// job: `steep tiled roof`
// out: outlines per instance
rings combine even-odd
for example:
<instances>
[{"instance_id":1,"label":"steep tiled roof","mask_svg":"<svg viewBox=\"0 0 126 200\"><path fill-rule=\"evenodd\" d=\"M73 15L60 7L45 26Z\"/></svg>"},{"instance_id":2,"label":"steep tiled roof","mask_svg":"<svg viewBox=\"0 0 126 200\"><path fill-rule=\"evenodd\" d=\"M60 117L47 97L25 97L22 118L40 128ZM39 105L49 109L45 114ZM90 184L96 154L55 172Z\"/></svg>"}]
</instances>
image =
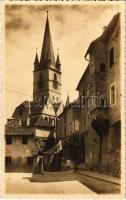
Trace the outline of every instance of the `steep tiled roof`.
<instances>
[{"instance_id":1,"label":"steep tiled roof","mask_svg":"<svg viewBox=\"0 0 126 200\"><path fill-rule=\"evenodd\" d=\"M22 136L27 135L32 136L33 135L32 131L25 128L22 128L14 119L13 121L7 124L6 123L5 130L5 135L14 135L17 136L15 135L19 136L17 135Z\"/></svg>"},{"instance_id":2,"label":"steep tiled roof","mask_svg":"<svg viewBox=\"0 0 126 200\"><path fill-rule=\"evenodd\" d=\"M37 120L35 124L36 127L52 127L53 126L52 121L45 121L41 115Z\"/></svg>"},{"instance_id":3,"label":"steep tiled roof","mask_svg":"<svg viewBox=\"0 0 126 200\"><path fill-rule=\"evenodd\" d=\"M23 108L24 108L26 112L30 111L28 110L28 106L30 101L25 101L23 102L18 106L16 107L12 115L12 117L14 117L18 109L19 110Z\"/></svg>"},{"instance_id":4,"label":"steep tiled roof","mask_svg":"<svg viewBox=\"0 0 126 200\"><path fill-rule=\"evenodd\" d=\"M85 70L80 80L76 89L77 90L79 90L79 88L83 79L85 78L83 77L86 77L89 71L89 63Z\"/></svg>"}]
</instances>

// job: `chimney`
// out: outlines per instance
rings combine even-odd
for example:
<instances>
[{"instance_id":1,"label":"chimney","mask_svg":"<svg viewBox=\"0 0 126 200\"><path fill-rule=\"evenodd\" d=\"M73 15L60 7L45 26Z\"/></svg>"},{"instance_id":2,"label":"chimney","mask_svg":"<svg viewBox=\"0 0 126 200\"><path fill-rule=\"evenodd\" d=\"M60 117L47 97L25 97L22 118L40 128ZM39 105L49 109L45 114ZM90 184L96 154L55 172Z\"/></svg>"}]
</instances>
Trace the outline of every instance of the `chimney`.
<instances>
[{"instance_id":1,"label":"chimney","mask_svg":"<svg viewBox=\"0 0 126 200\"><path fill-rule=\"evenodd\" d=\"M7 120L7 124L9 124L13 122L14 122L15 118L8 118Z\"/></svg>"}]
</instances>

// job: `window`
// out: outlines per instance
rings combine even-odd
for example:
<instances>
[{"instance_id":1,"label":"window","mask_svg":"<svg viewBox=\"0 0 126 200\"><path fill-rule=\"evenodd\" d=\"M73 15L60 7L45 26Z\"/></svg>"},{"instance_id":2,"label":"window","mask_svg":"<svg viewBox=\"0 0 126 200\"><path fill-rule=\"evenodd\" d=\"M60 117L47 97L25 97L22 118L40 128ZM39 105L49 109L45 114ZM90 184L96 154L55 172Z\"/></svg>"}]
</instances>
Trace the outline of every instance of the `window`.
<instances>
[{"instance_id":1,"label":"window","mask_svg":"<svg viewBox=\"0 0 126 200\"><path fill-rule=\"evenodd\" d=\"M27 136L23 136L22 139L22 144L26 145L27 143L28 145L28 137Z\"/></svg>"},{"instance_id":2,"label":"window","mask_svg":"<svg viewBox=\"0 0 126 200\"><path fill-rule=\"evenodd\" d=\"M45 121L48 121L48 119L49 118L45 117Z\"/></svg>"},{"instance_id":3,"label":"window","mask_svg":"<svg viewBox=\"0 0 126 200\"><path fill-rule=\"evenodd\" d=\"M29 165L33 165L33 157L27 157L27 164Z\"/></svg>"},{"instance_id":4,"label":"window","mask_svg":"<svg viewBox=\"0 0 126 200\"><path fill-rule=\"evenodd\" d=\"M57 81L57 76L58 75L54 74L54 81Z\"/></svg>"},{"instance_id":5,"label":"window","mask_svg":"<svg viewBox=\"0 0 126 200\"><path fill-rule=\"evenodd\" d=\"M56 99L58 103L58 96Z\"/></svg>"},{"instance_id":6,"label":"window","mask_svg":"<svg viewBox=\"0 0 126 200\"><path fill-rule=\"evenodd\" d=\"M109 52L109 62L110 68L114 63L114 48L112 47Z\"/></svg>"},{"instance_id":7,"label":"window","mask_svg":"<svg viewBox=\"0 0 126 200\"><path fill-rule=\"evenodd\" d=\"M10 136L6 136L6 144L8 145L12 144L12 137Z\"/></svg>"},{"instance_id":8,"label":"window","mask_svg":"<svg viewBox=\"0 0 126 200\"><path fill-rule=\"evenodd\" d=\"M6 156L5 159L5 165L8 166L12 164L12 160L11 156Z\"/></svg>"},{"instance_id":9,"label":"window","mask_svg":"<svg viewBox=\"0 0 126 200\"><path fill-rule=\"evenodd\" d=\"M110 99L111 105L115 104L116 97L114 96L116 96L115 93L115 85L113 85L112 87L111 85L110 94Z\"/></svg>"},{"instance_id":10,"label":"window","mask_svg":"<svg viewBox=\"0 0 126 200\"><path fill-rule=\"evenodd\" d=\"M100 72L105 72L105 63L101 63L100 66Z\"/></svg>"},{"instance_id":11,"label":"window","mask_svg":"<svg viewBox=\"0 0 126 200\"><path fill-rule=\"evenodd\" d=\"M101 98L101 107L106 107L107 105L107 99L103 98Z\"/></svg>"}]
</instances>

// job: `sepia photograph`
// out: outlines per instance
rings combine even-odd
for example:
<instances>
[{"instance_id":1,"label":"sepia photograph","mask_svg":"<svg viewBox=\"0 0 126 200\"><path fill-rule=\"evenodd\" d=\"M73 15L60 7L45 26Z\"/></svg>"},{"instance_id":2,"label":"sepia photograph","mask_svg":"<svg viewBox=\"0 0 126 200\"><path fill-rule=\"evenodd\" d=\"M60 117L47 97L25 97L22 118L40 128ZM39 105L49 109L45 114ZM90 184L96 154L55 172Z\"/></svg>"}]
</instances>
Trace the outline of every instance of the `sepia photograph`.
<instances>
[{"instance_id":1,"label":"sepia photograph","mask_svg":"<svg viewBox=\"0 0 126 200\"><path fill-rule=\"evenodd\" d=\"M22 3L21 1L17 2L4 3L4 76L3 80L4 94L4 167L5 195L13 197L16 195L33 196L65 195L67 197L100 198L110 194L113 199L116 195L121 198L124 193L124 163L124 150L123 111L124 59L124 51L123 47L124 41L124 7L125 5L123 1L111 2L107 1L103 2L88 1L86 2L53 2L43 2L35 1Z\"/></svg>"}]
</instances>

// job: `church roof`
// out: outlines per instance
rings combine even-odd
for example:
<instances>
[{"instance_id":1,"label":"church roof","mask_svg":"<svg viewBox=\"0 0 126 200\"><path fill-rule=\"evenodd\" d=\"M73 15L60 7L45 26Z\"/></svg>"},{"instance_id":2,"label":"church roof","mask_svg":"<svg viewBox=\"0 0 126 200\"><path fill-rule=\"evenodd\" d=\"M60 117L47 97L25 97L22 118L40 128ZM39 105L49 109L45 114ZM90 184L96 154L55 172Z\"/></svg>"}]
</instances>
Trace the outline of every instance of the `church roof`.
<instances>
[{"instance_id":1,"label":"church roof","mask_svg":"<svg viewBox=\"0 0 126 200\"><path fill-rule=\"evenodd\" d=\"M60 68L61 64L59 56L59 54L57 54L56 64L57 68Z\"/></svg>"},{"instance_id":2,"label":"church roof","mask_svg":"<svg viewBox=\"0 0 126 200\"><path fill-rule=\"evenodd\" d=\"M45 63L49 62L55 66L55 60L53 48L51 35L49 23L48 14L47 15L45 30L42 49L40 60L40 67L44 65L45 65Z\"/></svg>"},{"instance_id":3,"label":"church roof","mask_svg":"<svg viewBox=\"0 0 126 200\"><path fill-rule=\"evenodd\" d=\"M70 103L70 99L68 94L66 101L66 103L65 107L68 107Z\"/></svg>"},{"instance_id":4,"label":"church roof","mask_svg":"<svg viewBox=\"0 0 126 200\"><path fill-rule=\"evenodd\" d=\"M38 64L39 62L39 60L37 52L36 53L34 64Z\"/></svg>"}]
</instances>

